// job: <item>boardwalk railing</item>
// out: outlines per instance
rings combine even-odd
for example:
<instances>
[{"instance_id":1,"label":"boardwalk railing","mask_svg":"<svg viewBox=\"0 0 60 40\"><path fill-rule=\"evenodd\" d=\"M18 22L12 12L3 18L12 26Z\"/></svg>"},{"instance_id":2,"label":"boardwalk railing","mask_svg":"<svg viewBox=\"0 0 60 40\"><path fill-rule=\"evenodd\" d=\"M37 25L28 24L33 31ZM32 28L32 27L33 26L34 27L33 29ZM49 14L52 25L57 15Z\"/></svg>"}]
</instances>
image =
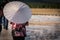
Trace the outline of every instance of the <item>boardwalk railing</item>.
<instances>
[{"instance_id":1,"label":"boardwalk railing","mask_svg":"<svg viewBox=\"0 0 60 40\"><path fill-rule=\"evenodd\" d=\"M60 15L60 9L50 9L38 8L32 8L31 11L32 9L32 14L35 15Z\"/></svg>"},{"instance_id":2,"label":"boardwalk railing","mask_svg":"<svg viewBox=\"0 0 60 40\"><path fill-rule=\"evenodd\" d=\"M60 24L60 22L31 22L28 24L33 25L53 25Z\"/></svg>"}]
</instances>

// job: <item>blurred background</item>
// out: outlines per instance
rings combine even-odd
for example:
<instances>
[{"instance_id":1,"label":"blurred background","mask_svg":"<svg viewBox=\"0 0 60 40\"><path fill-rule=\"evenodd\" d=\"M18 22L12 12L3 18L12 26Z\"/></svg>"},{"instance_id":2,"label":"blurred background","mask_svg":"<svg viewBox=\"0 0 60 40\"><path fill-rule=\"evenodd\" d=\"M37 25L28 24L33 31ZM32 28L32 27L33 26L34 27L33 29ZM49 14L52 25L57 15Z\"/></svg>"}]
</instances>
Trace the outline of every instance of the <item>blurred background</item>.
<instances>
[{"instance_id":1,"label":"blurred background","mask_svg":"<svg viewBox=\"0 0 60 40\"><path fill-rule=\"evenodd\" d=\"M20 1L25 3L30 6L32 12L32 16L30 20L29 21L29 26L26 26L27 32L27 37L24 39L29 40L60 40L60 0L0 0L0 6L3 2L4 4L4 1L9 1L7 2L16 1ZM9 29L7 31L3 29L2 31L2 35L0 37L1 40L12 40L11 33L10 34L11 30L11 26L10 23L8 27ZM12 4L12 6L13 6L13 5ZM2 7L3 9L3 6Z\"/></svg>"}]
</instances>

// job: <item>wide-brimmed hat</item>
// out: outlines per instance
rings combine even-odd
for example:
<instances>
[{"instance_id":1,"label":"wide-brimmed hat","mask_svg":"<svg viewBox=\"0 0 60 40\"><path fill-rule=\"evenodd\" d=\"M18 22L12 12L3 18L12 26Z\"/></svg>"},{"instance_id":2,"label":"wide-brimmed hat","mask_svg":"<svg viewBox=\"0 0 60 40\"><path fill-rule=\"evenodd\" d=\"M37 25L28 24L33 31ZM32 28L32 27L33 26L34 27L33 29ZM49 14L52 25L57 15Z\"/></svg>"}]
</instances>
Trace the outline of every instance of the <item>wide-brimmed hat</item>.
<instances>
[{"instance_id":1,"label":"wide-brimmed hat","mask_svg":"<svg viewBox=\"0 0 60 40\"><path fill-rule=\"evenodd\" d=\"M29 6L22 2L18 1L13 1L8 3L4 6L4 7L3 11L4 15L10 22L19 23L24 23L28 21L29 21L30 17L31 19L32 13Z\"/></svg>"}]
</instances>

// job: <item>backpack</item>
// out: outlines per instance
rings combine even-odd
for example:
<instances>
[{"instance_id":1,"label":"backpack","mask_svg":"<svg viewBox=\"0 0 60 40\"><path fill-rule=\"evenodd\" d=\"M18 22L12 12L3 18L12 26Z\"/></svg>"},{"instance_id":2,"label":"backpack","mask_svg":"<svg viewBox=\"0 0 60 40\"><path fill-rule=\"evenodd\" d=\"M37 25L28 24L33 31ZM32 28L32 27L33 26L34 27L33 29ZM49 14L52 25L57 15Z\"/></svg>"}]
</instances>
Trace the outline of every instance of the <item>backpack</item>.
<instances>
[{"instance_id":1,"label":"backpack","mask_svg":"<svg viewBox=\"0 0 60 40\"><path fill-rule=\"evenodd\" d=\"M26 30L25 25L21 24L13 24L12 27L12 36L21 37L25 37L26 35Z\"/></svg>"}]
</instances>

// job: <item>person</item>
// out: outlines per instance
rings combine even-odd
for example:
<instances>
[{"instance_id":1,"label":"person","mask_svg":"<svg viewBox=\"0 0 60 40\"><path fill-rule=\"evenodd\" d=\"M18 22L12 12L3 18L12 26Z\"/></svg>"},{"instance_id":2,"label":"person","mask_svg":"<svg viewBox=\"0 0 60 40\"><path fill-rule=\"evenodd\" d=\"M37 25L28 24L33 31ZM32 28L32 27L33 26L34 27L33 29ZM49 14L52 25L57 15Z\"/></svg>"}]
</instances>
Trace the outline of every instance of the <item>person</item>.
<instances>
[{"instance_id":1,"label":"person","mask_svg":"<svg viewBox=\"0 0 60 40\"><path fill-rule=\"evenodd\" d=\"M21 24L17 24L12 22L10 23L12 26L12 34L13 40L25 40L26 34L26 27L24 27L28 25L28 22Z\"/></svg>"},{"instance_id":2,"label":"person","mask_svg":"<svg viewBox=\"0 0 60 40\"><path fill-rule=\"evenodd\" d=\"M3 18L3 23L4 29L8 30L8 21L5 17L4 15Z\"/></svg>"},{"instance_id":3,"label":"person","mask_svg":"<svg viewBox=\"0 0 60 40\"><path fill-rule=\"evenodd\" d=\"M3 16L1 5L0 6L0 33L1 35L2 27L2 14Z\"/></svg>"},{"instance_id":4,"label":"person","mask_svg":"<svg viewBox=\"0 0 60 40\"><path fill-rule=\"evenodd\" d=\"M2 18L4 29L8 30L8 21L5 17L4 14ZM1 3L2 9L3 9L5 5L10 1L6 0L3 0L2 5Z\"/></svg>"}]
</instances>

